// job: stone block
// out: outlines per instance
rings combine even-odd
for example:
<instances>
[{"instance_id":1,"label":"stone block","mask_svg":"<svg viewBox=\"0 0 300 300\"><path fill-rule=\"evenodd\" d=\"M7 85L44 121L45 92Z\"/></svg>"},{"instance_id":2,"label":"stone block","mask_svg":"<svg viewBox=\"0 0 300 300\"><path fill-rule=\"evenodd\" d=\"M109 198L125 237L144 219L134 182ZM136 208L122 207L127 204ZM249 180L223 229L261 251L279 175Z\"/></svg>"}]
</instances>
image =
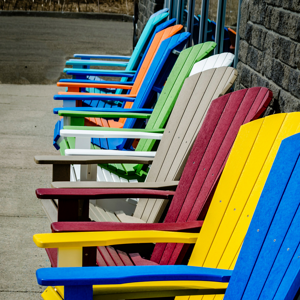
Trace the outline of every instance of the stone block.
<instances>
[{"instance_id":1,"label":"stone block","mask_svg":"<svg viewBox=\"0 0 300 300\"><path fill-rule=\"evenodd\" d=\"M240 79L242 84L247 87L251 87L251 71L249 67L245 65L243 66L242 66L240 74L241 79Z\"/></svg>"},{"instance_id":2,"label":"stone block","mask_svg":"<svg viewBox=\"0 0 300 300\"><path fill-rule=\"evenodd\" d=\"M266 55L268 55L275 58L278 54L278 38L279 36L275 33L271 31L268 31L265 38L263 47L264 47L263 49Z\"/></svg>"},{"instance_id":3,"label":"stone block","mask_svg":"<svg viewBox=\"0 0 300 300\"><path fill-rule=\"evenodd\" d=\"M297 46L295 50L295 56L294 54L295 64L298 69L300 69L300 44L297 44Z\"/></svg>"},{"instance_id":4,"label":"stone block","mask_svg":"<svg viewBox=\"0 0 300 300\"><path fill-rule=\"evenodd\" d=\"M246 26L244 39L249 43L250 43L252 34L253 24L253 23L249 21L250 22L247 22Z\"/></svg>"},{"instance_id":5,"label":"stone block","mask_svg":"<svg viewBox=\"0 0 300 300\"><path fill-rule=\"evenodd\" d=\"M279 36L278 39L277 48L278 46L278 58L283 62L291 66L291 67L295 67L296 65L295 53L297 45L297 44L288 38L281 36Z\"/></svg>"},{"instance_id":6,"label":"stone block","mask_svg":"<svg viewBox=\"0 0 300 300\"><path fill-rule=\"evenodd\" d=\"M272 68L273 60L272 56L265 54L263 59L262 74L263 75L267 77L269 79L273 78L272 77Z\"/></svg>"},{"instance_id":7,"label":"stone block","mask_svg":"<svg viewBox=\"0 0 300 300\"><path fill-rule=\"evenodd\" d=\"M254 47L253 46L249 46L248 49L247 61L247 65L251 67L253 69L258 72L262 71L261 70L263 58L263 53Z\"/></svg>"},{"instance_id":8,"label":"stone block","mask_svg":"<svg viewBox=\"0 0 300 300\"><path fill-rule=\"evenodd\" d=\"M300 100L296 98L286 91L281 89L278 102L280 111L283 112L291 112L300 111Z\"/></svg>"},{"instance_id":9,"label":"stone block","mask_svg":"<svg viewBox=\"0 0 300 300\"><path fill-rule=\"evenodd\" d=\"M300 15L296 13L291 13L286 12L287 15L289 15L288 24L286 29L287 30L281 33L286 34L288 34L289 37L297 41L298 42L300 42Z\"/></svg>"},{"instance_id":10,"label":"stone block","mask_svg":"<svg viewBox=\"0 0 300 300\"><path fill-rule=\"evenodd\" d=\"M263 25L267 28L270 29L271 27L271 20L273 12L273 7L269 6L267 6L266 13L265 12L265 17Z\"/></svg>"},{"instance_id":11,"label":"stone block","mask_svg":"<svg viewBox=\"0 0 300 300\"><path fill-rule=\"evenodd\" d=\"M261 50L264 50L264 45L266 36L268 31L263 27L264 26L254 24L252 29L251 40L251 44L257 48Z\"/></svg>"},{"instance_id":12,"label":"stone block","mask_svg":"<svg viewBox=\"0 0 300 300\"><path fill-rule=\"evenodd\" d=\"M272 81L278 85L286 89L288 89L289 83L289 78L290 68L286 65L282 63L278 60L274 59L272 59L272 72L271 77Z\"/></svg>"},{"instance_id":13,"label":"stone block","mask_svg":"<svg viewBox=\"0 0 300 300\"><path fill-rule=\"evenodd\" d=\"M293 95L299 99L300 99L300 71L295 69L291 69L290 72L289 81L289 85L288 89L291 93Z\"/></svg>"},{"instance_id":14,"label":"stone block","mask_svg":"<svg viewBox=\"0 0 300 300\"><path fill-rule=\"evenodd\" d=\"M267 10L267 5L264 1L258 0L253 0L249 2L249 19L254 23L263 25L264 23L265 18Z\"/></svg>"},{"instance_id":15,"label":"stone block","mask_svg":"<svg viewBox=\"0 0 300 300\"><path fill-rule=\"evenodd\" d=\"M239 51L238 56L239 54L239 60L245 63L246 63L247 59L248 47L249 46L247 42L243 40L241 40L240 43L239 47Z\"/></svg>"}]
</instances>

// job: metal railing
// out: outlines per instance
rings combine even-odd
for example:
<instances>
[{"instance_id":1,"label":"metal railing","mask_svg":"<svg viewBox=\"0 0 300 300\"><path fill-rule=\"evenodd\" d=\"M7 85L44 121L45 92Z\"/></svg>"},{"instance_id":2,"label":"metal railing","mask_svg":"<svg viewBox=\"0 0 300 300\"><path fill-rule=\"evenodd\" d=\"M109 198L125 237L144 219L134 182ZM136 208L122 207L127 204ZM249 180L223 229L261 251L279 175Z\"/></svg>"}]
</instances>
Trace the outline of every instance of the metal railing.
<instances>
[{"instance_id":1,"label":"metal railing","mask_svg":"<svg viewBox=\"0 0 300 300\"><path fill-rule=\"evenodd\" d=\"M181 24L186 25L187 31L191 33L191 36L188 45L188 47L192 45L193 34L194 28L194 22L195 0L189 0L187 7L187 14L186 23L184 20L184 11L187 0L165 0L165 7L169 8L170 14L169 18L177 18L177 24ZM218 44L214 51L214 54L223 53L224 33L226 12L226 8L227 0L218 0L217 13L216 19L215 42ZM200 18L198 43L202 43L207 41L208 22L209 4L209 0L202 0L201 9L201 18ZM238 60L239 41L240 39L239 32L239 28L241 9L242 0L239 0L239 4L237 16L236 41L235 39L235 54L234 67L236 67Z\"/></svg>"}]
</instances>

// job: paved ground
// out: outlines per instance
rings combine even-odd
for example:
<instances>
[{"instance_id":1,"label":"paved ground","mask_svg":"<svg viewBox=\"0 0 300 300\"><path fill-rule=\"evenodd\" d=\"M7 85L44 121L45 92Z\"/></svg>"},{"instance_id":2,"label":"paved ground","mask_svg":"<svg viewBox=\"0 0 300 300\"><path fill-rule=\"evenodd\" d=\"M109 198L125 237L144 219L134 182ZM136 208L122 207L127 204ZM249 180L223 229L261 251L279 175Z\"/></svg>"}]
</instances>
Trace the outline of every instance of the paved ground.
<instances>
[{"instance_id":1,"label":"paved ground","mask_svg":"<svg viewBox=\"0 0 300 300\"><path fill-rule=\"evenodd\" d=\"M57 117L52 114L52 110L56 103L52 99L52 95L59 89L54 85L0 85L0 197L0 234L1 238L0 247L0 299L33 299L40 299L40 292L42 288L37 285L35 277L36 268L49 266L49 262L44 250L36 247L32 240L33 233L50 232L49 222L35 194L35 189L39 187L50 187L51 177L51 167L36 165L33 160L34 155L41 154L58 154L52 146L52 130Z\"/></svg>"},{"instance_id":2,"label":"paved ground","mask_svg":"<svg viewBox=\"0 0 300 300\"><path fill-rule=\"evenodd\" d=\"M29 84L49 84L56 83L59 78L63 76L62 72L65 61L75 53L104 54L111 54L130 55L132 48L132 37L133 31L131 22L120 22L100 20L45 18L40 17L36 18L30 17L7 17L1 16L0 21L0 83Z\"/></svg>"},{"instance_id":3,"label":"paved ground","mask_svg":"<svg viewBox=\"0 0 300 300\"><path fill-rule=\"evenodd\" d=\"M41 299L40 294L43 289L36 284L35 272L37 268L51 266L44 250L36 247L32 240L33 233L50 232L49 223L39 201L35 196L35 189L39 187L50 187L51 177L51 167L36 165L32 158L38 154L60 154L52 147L52 138L53 130L57 117L52 114L52 109L59 104L51 99L58 89L55 85L18 85L0 84L0 237L0 300L34 300ZM29 83L43 83L56 82L64 66L65 59L73 53L92 53L129 55L131 47L131 24L105 21L53 19L47 18L0 17L0 81L4 82Z\"/></svg>"}]
</instances>

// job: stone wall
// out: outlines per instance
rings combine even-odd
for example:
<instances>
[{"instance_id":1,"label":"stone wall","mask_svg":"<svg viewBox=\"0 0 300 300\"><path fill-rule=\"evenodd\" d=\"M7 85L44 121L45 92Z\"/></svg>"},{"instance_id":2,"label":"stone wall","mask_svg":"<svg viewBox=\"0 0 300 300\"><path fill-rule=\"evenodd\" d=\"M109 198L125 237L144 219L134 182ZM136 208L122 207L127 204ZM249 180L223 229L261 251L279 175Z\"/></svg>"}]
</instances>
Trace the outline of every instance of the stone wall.
<instances>
[{"instance_id":1,"label":"stone wall","mask_svg":"<svg viewBox=\"0 0 300 300\"><path fill-rule=\"evenodd\" d=\"M137 31L137 35L139 39L141 33L149 18L152 14L163 8L164 4L164 0L139 0L138 7L138 14Z\"/></svg>"},{"instance_id":2,"label":"stone wall","mask_svg":"<svg viewBox=\"0 0 300 300\"><path fill-rule=\"evenodd\" d=\"M270 88L273 92L273 99L265 115L280 112L300 111L300 8L300 4L298 0L243 0L240 30L241 39L239 53L239 62L237 68L239 73L236 84L236 89L257 86L264 86Z\"/></svg>"}]
</instances>

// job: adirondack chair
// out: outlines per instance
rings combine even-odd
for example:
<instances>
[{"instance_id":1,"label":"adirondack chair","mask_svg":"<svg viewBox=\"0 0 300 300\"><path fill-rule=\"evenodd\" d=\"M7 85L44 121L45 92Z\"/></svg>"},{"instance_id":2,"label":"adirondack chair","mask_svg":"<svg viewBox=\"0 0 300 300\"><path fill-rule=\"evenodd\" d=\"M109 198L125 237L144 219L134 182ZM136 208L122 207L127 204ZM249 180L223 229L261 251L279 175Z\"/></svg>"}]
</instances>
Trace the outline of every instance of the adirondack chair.
<instances>
[{"instance_id":1,"label":"adirondack chair","mask_svg":"<svg viewBox=\"0 0 300 300\"><path fill-rule=\"evenodd\" d=\"M137 79L132 87L126 87L132 90L129 95L108 95L100 94L96 95L87 93L68 95L58 95L54 96L54 99L62 99L65 101L72 102L72 106L76 101L76 99L84 100L93 99L108 101L114 101L114 99L121 100L127 104L123 108L130 108L134 102L133 108L137 108L150 105L156 95L157 88L161 88L173 65L177 58L177 55L173 53L173 50L181 51L188 39L189 33L183 33L166 40L162 42L155 59L152 63L147 73L147 77L142 83L143 77L139 76L143 74L140 71ZM100 125L108 125L107 121L103 119L94 119L88 119L89 124ZM202 55L208 55L210 51L214 48L215 44L206 44L203 48ZM59 135L54 136L54 145L57 149L60 148L58 141ZM59 129L63 126L61 119L56 125L56 129L55 133L59 133ZM123 119L119 126L123 126L126 120L127 119ZM115 122L110 120L111 126L115 126ZM143 65L148 66L148 64L145 59ZM126 126L132 123L132 120L127 122Z\"/></svg>"},{"instance_id":2,"label":"adirondack chair","mask_svg":"<svg viewBox=\"0 0 300 300\"><path fill-rule=\"evenodd\" d=\"M146 164L153 162L145 182L172 181L179 178L188 155L207 112L210 106L212 100L226 93L233 83L236 77L236 71L230 67L223 67L221 68L208 70L202 73L196 74L186 80L175 105L158 148L158 154L153 158L146 158ZM122 198L121 200L107 201L102 200L95 204L109 211L116 211L117 218L115 215L105 211L99 207L95 208L91 206L92 218L99 220L99 214L103 221L107 219L107 213L113 215L114 219L108 218L110 220L119 220L125 222L129 219L147 222L154 222L159 220L161 215L165 207L158 203L158 210L153 209L153 213L151 214L152 209L146 209L147 203L140 200L137 206L137 200L124 201ZM111 160L100 160L101 168L96 165L87 166L83 166L80 171L80 181L95 180L96 175L108 178L110 174L107 170L111 172L115 182L117 180L113 173L113 163L117 163L124 162L129 171L128 163L142 164L145 159L145 151L141 152L144 157L136 158L128 158L127 165L125 160L116 161L117 156ZM56 219L57 209L55 205L46 201L45 206L50 206L46 211L54 211L47 214L51 217L53 213ZM139 142L144 142L143 147L150 147L153 140L144 140ZM75 157L66 157L66 161L71 160L76 164L80 164ZM268 99L258 97L257 103L263 103ZM250 96L249 101L254 101L255 97ZM252 110L250 119L256 115ZM94 164L95 162L92 156L89 161ZM111 167L102 166L110 162ZM132 172L136 172L140 166L138 165ZM126 215L133 214L133 219ZM37 162L41 162L40 158L36 158ZM71 180L69 175L65 180ZM161 114L158 119L161 123ZM120 212L122 209L126 214ZM143 174L141 167L140 174ZM91 152L96 152L96 150L91 150ZM53 161L57 161L57 156ZM67 164L65 168L70 168ZM258 88L255 95L259 92ZM61 161L65 160L62 156ZM95 131L90 132L93 135ZM103 219L102 214L105 215ZM163 168L161 168L163 162Z\"/></svg>"},{"instance_id":3,"label":"adirondack chair","mask_svg":"<svg viewBox=\"0 0 300 300\"><path fill-rule=\"evenodd\" d=\"M94 188L105 187L102 196L99 189L84 190L89 193L88 199L99 199L105 197L119 197L123 195L132 193L132 185L96 185L81 183L75 186L71 183L60 182L52 184L56 189L37 190L38 198L47 199L58 196L59 201L58 222L52 225L52 231L78 231L83 229L88 231L99 230L134 230L138 229L159 230L169 230L173 228L185 230L200 226L198 220L203 220L210 201L210 195L217 183L229 152L241 124L249 121L259 116L264 110L273 95L265 88L250 88L252 89L238 91L221 97L213 101L198 135L178 185L176 192L154 191L147 190L148 194L153 192L151 197L174 196L167 212L163 218L164 224L131 224L82 222L78 224L69 221L78 220L78 208L74 207L71 211L70 204L74 200L66 201L60 197L60 189L64 193L66 187L75 187L80 189L67 190L75 198L86 199L81 188L88 186ZM136 254L125 254L112 248L99 247L97 259L99 265L118 265L120 261L133 261L135 265L156 263L165 264L171 264L180 263L188 249L178 245L156 245L150 260L145 260ZM161 200L146 199L136 210L136 217L145 220L147 209L151 211L146 221L149 223L153 217L156 209L165 207L166 203ZM56 258L57 254L55 250L47 249L53 267L57 264ZM148 185L141 185L142 188L164 188L154 184L150 185L151 181L155 182L153 175ZM117 214L121 221L133 223L135 219L128 216L122 220L122 215ZM170 182L171 178L161 176L157 181ZM81 221L88 220L88 208L82 208L87 214ZM245 130L251 130L246 127L242 134L242 142L250 136L243 137ZM142 195L143 190L137 190L136 196ZM162 168L169 162L166 158ZM267 125L276 128L272 122L271 126L266 120ZM236 165L233 157L231 165ZM231 175L226 179L227 185ZM159 221L159 219L152 219L152 221ZM65 224L62 220L70 222ZM140 209L143 204L145 209ZM114 190L107 190L114 187ZM41 200L46 202L50 200ZM72 210L74 214L70 215Z\"/></svg>"},{"instance_id":4,"label":"adirondack chair","mask_svg":"<svg viewBox=\"0 0 300 300\"><path fill-rule=\"evenodd\" d=\"M78 69L65 68L64 70L68 75L72 75L73 79L60 79L59 84L62 82L76 83L80 82L85 84L95 81L102 83L98 81L103 81L107 84L117 84L118 82L115 81L111 82L106 81L97 76L88 75L84 75L83 73L88 74L95 71L91 70L89 66L105 66L106 63L117 66L128 63L115 62L112 64L106 61L72 59L65 63L68 65L72 65ZM175 18L162 23L157 26L155 30L141 59L138 59L139 64L136 67L137 59L136 55L132 58L133 62L129 61L127 66L124 71L120 70L105 70L101 69L101 73L107 76L111 75L113 72L113 76L125 74L134 75L134 78L122 77L118 83L126 84L127 80L134 81L137 76L143 62L146 56L149 55L148 51L150 50L155 54L159 45L156 45L157 41L156 40L153 46L152 44L157 33L175 24L176 20ZM113 89L109 88L103 89L89 88L85 88L75 89L74 87L69 90L84 92L99 93L110 93L121 94L123 90L121 89ZM98 101L92 101L94 102L89 102L89 106L98 105ZM78 71L80 71L80 75L76 76ZM107 106L108 105L105 101L103 105ZM82 104L86 104L85 100ZM84 71L83 69L89 69Z\"/></svg>"},{"instance_id":5,"label":"adirondack chair","mask_svg":"<svg viewBox=\"0 0 300 300\"><path fill-rule=\"evenodd\" d=\"M121 62L107 61L103 61L103 66L126 66L126 71L132 71L137 70L139 64L150 42L153 37L153 34L158 26L164 22L165 22L169 15L169 9L165 8L151 15L147 23L131 56L107 55L82 54L74 54L74 58L79 58L83 60L98 59L109 59L128 60L128 62L122 63L119 65L117 64ZM88 68L89 65L87 60L86 65L82 65L78 68ZM67 65L69 65L69 61L67 61Z\"/></svg>"},{"instance_id":6,"label":"adirondack chair","mask_svg":"<svg viewBox=\"0 0 300 300\"><path fill-rule=\"evenodd\" d=\"M120 83L97 83L97 81L92 81L92 83L81 82L68 82L58 83L58 86L68 87L68 92L61 92L58 94L67 94L78 95L79 88L93 87L100 88L106 88L129 89L131 93L124 95L122 99L116 98L115 102L116 101L124 101L124 97L135 98L141 87L142 83L146 76L151 76L148 72L152 62L154 58L158 59L157 56L159 54L165 56L164 51L174 43L173 47L177 47L180 52L185 44L185 43L180 44L179 40L184 36L180 35L173 39L169 39L181 30L183 26L181 25L175 25L160 31L155 36L149 48L138 73L133 82L129 85L120 85ZM80 75L82 73L93 75L104 75L109 76L110 74L105 70L89 70L87 71L80 71ZM170 71L176 59L169 58L168 63L171 66L165 65L166 69ZM129 76L130 77L134 75L126 73L119 74L119 72L114 74L114 76L125 77ZM68 102L66 106L76 106L76 101L71 101L73 102ZM105 98L100 99L85 99L88 100L105 100ZM164 43L164 47L161 43L166 40L169 42ZM127 106L131 107L132 103L127 103ZM54 97L54 99L59 99L58 97ZM91 95L94 93L86 93ZM91 103L84 102L89 105ZM114 94L110 94L108 95L113 96ZM167 72L165 76L168 76ZM67 98L62 100L68 100ZM110 101L114 101L111 98ZM87 94L85 93L79 93L82 94ZM165 59L169 57L167 56Z\"/></svg>"},{"instance_id":7,"label":"adirondack chair","mask_svg":"<svg viewBox=\"0 0 300 300\"><path fill-rule=\"evenodd\" d=\"M166 60L166 56L176 56L170 53L172 48L176 49L174 44L171 48L167 47L165 57L157 54L159 59L152 63L148 73L147 78L143 83L141 88L132 106L131 112L138 112L143 110L135 110L144 107L149 107L149 102L148 98L153 98L154 91L161 91L161 94L155 106L155 111L153 115L152 120L147 123L146 129L158 129L163 127L174 104L185 78L187 78L194 64L199 61L210 55L216 44L210 41L209 43L201 44L185 50L180 54L174 66L162 91L160 90L166 76L165 70ZM130 149L132 144L132 140L121 139L117 140L93 139L93 144L104 149ZM57 123L54 138L54 144L56 148L62 147L61 153L64 154L65 149L71 148L70 144L74 145L73 141L68 140L68 145L65 140L63 146L60 139L60 129L64 127L61 122ZM117 127L130 128L142 126L140 120L123 118ZM111 120L105 124L101 123L99 125L105 125L116 126L114 121ZM118 109L114 111L108 110L111 112L119 112L123 113L127 111ZM94 122L103 121L105 119L94 118ZM187 39L187 35L182 33L185 42ZM168 46L163 42L161 47ZM67 118L67 111L63 112ZM146 110L145 114L152 111ZM107 112L105 109L99 112ZM82 110L81 107L75 110ZM69 123L72 125L72 118ZM158 124L155 120L159 119Z\"/></svg>"},{"instance_id":8,"label":"adirondack chair","mask_svg":"<svg viewBox=\"0 0 300 300\"><path fill-rule=\"evenodd\" d=\"M250 198L243 203L231 200L227 206L228 215L235 221L229 220L229 216L224 213L226 204L224 197L214 199L199 235L194 233L154 232L145 231L137 232L103 232L90 234L84 242L77 242L82 238L76 233L65 233L34 236L34 240L37 245L43 247L51 239L52 244L56 243L63 247L72 241L77 241L71 246L77 245L81 247L99 240L104 244L110 243L114 244L126 242L126 238L139 242L139 237L142 242L154 241L159 243L164 238L172 242L177 238L180 242L191 243L194 237L196 243L188 266L151 266L103 268L92 267L88 268L62 268L40 269L36 272L39 285L64 285L64 295L61 287L56 290L49 286L42 295L44 299L52 299L47 296L60 294L65 300L74 299L75 295L81 299L93 299L93 285L95 294L103 299L120 299L160 297L181 296L180 300L186 300L192 295L207 295L198 299L223 299L223 292L225 300L254 299L294 300L300 285L299 245L300 241L299 235L300 209L299 191L300 166L299 162L300 150L300 135L296 134L283 140L264 187L260 186L259 190L263 189L257 207L253 194L261 194L254 190ZM213 238L224 244L219 251L215 245L209 246ZM225 222L238 224L231 235L231 229L225 226ZM228 239L229 234L229 243L221 259L217 252L222 251ZM245 229L254 215L247 233ZM205 254L210 246L210 257ZM222 231L227 233L225 237L220 237ZM217 224L217 234L212 237ZM68 266L78 266L73 262ZM215 222L214 214L219 215ZM220 219L222 219L220 228L218 227ZM213 298L212 294L220 294ZM227 164L221 179L225 174ZM68 243L64 242L67 236Z\"/></svg>"}]
</instances>

